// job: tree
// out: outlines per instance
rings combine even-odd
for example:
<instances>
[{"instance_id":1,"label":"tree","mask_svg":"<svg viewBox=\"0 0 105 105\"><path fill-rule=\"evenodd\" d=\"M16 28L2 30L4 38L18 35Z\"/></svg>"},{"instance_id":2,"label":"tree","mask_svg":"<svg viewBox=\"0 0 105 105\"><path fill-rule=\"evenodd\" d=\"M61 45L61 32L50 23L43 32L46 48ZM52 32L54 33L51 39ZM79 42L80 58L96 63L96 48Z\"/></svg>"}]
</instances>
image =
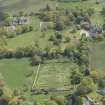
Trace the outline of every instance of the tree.
<instances>
[{"instance_id":1,"label":"tree","mask_svg":"<svg viewBox=\"0 0 105 105\"><path fill-rule=\"evenodd\" d=\"M60 31L64 29L65 28L64 21L60 18L62 17L58 16L56 18L55 25L55 29L58 31Z\"/></svg>"},{"instance_id":2,"label":"tree","mask_svg":"<svg viewBox=\"0 0 105 105\"><path fill-rule=\"evenodd\" d=\"M65 105L65 97L61 95L60 96L56 96L55 98L55 102L59 105Z\"/></svg>"},{"instance_id":3,"label":"tree","mask_svg":"<svg viewBox=\"0 0 105 105\"><path fill-rule=\"evenodd\" d=\"M99 78L100 78L97 71L93 70L94 71L91 71L90 75L94 82L95 83L97 83Z\"/></svg>"},{"instance_id":4,"label":"tree","mask_svg":"<svg viewBox=\"0 0 105 105\"><path fill-rule=\"evenodd\" d=\"M75 45L70 43L68 44L67 44L64 50L64 56L71 57L72 59L73 55L73 51L75 47Z\"/></svg>"},{"instance_id":5,"label":"tree","mask_svg":"<svg viewBox=\"0 0 105 105\"><path fill-rule=\"evenodd\" d=\"M103 7L101 13L104 17L105 15L105 7Z\"/></svg>"},{"instance_id":6,"label":"tree","mask_svg":"<svg viewBox=\"0 0 105 105\"><path fill-rule=\"evenodd\" d=\"M84 73L85 76L89 76L90 74L90 72L89 68L85 68Z\"/></svg>"},{"instance_id":7,"label":"tree","mask_svg":"<svg viewBox=\"0 0 105 105\"><path fill-rule=\"evenodd\" d=\"M20 11L19 14L19 16L24 16L26 14L22 11Z\"/></svg>"},{"instance_id":8,"label":"tree","mask_svg":"<svg viewBox=\"0 0 105 105\"><path fill-rule=\"evenodd\" d=\"M76 69L72 71L71 74L70 81L71 79L71 84L73 84L75 88L75 84L76 85L79 84L80 84L80 83L83 78L83 76L81 72L77 69Z\"/></svg>"},{"instance_id":9,"label":"tree","mask_svg":"<svg viewBox=\"0 0 105 105\"><path fill-rule=\"evenodd\" d=\"M81 96L78 95L74 92L71 96L68 101L69 101L70 104L68 105L83 105L83 101Z\"/></svg>"},{"instance_id":10,"label":"tree","mask_svg":"<svg viewBox=\"0 0 105 105\"><path fill-rule=\"evenodd\" d=\"M69 43L71 39L69 38L71 37L67 36L65 38L65 43Z\"/></svg>"},{"instance_id":11,"label":"tree","mask_svg":"<svg viewBox=\"0 0 105 105\"><path fill-rule=\"evenodd\" d=\"M49 11L51 10L51 8L49 4L46 5L46 10Z\"/></svg>"},{"instance_id":12,"label":"tree","mask_svg":"<svg viewBox=\"0 0 105 105\"><path fill-rule=\"evenodd\" d=\"M86 65L88 68L89 62L89 57L85 54L81 54L79 61L79 64L84 65Z\"/></svg>"},{"instance_id":13,"label":"tree","mask_svg":"<svg viewBox=\"0 0 105 105\"><path fill-rule=\"evenodd\" d=\"M77 25L78 24L82 23L80 22L83 21L83 17L81 16L77 16L76 21Z\"/></svg>"},{"instance_id":14,"label":"tree","mask_svg":"<svg viewBox=\"0 0 105 105\"><path fill-rule=\"evenodd\" d=\"M24 52L22 48L17 48L15 53L15 57L18 58L24 57Z\"/></svg>"},{"instance_id":15,"label":"tree","mask_svg":"<svg viewBox=\"0 0 105 105\"><path fill-rule=\"evenodd\" d=\"M62 39L62 34L58 32L56 32L55 35L57 39Z\"/></svg>"},{"instance_id":16,"label":"tree","mask_svg":"<svg viewBox=\"0 0 105 105\"><path fill-rule=\"evenodd\" d=\"M32 57L31 60L31 64L33 65L37 65L43 62L41 57L36 55Z\"/></svg>"},{"instance_id":17,"label":"tree","mask_svg":"<svg viewBox=\"0 0 105 105\"><path fill-rule=\"evenodd\" d=\"M0 72L0 87L1 89L4 85L4 82L2 74ZM2 93L0 90L0 95Z\"/></svg>"},{"instance_id":18,"label":"tree","mask_svg":"<svg viewBox=\"0 0 105 105\"><path fill-rule=\"evenodd\" d=\"M90 77L87 77L83 79L77 89L77 93L80 95L85 95L90 93L95 90L95 85L93 81Z\"/></svg>"},{"instance_id":19,"label":"tree","mask_svg":"<svg viewBox=\"0 0 105 105\"><path fill-rule=\"evenodd\" d=\"M98 81L98 88L100 89L104 89L105 87L105 79L104 81L101 77Z\"/></svg>"},{"instance_id":20,"label":"tree","mask_svg":"<svg viewBox=\"0 0 105 105\"><path fill-rule=\"evenodd\" d=\"M9 14L8 13L0 12L0 22L3 21L9 17Z\"/></svg>"}]
</instances>

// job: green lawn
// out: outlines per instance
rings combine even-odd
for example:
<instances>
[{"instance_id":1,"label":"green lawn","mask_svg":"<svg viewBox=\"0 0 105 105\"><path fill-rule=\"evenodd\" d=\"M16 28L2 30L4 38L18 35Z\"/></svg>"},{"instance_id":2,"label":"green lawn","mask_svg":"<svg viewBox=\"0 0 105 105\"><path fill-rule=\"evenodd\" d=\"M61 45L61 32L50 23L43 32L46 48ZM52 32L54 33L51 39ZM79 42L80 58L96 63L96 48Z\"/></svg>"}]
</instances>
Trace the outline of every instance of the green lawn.
<instances>
[{"instance_id":1,"label":"green lawn","mask_svg":"<svg viewBox=\"0 0 105 105\"><path fill-rule=\"evenodd\" d=\"M12 88L20 88L22 87L25 82L26 84L27 79L26 76L27 72L34 70L34 72L32 77L33 79L36 73L37 67L38 66L34 67L30 66L30 64L29 59L24 58L22 59L6 59L0 60L0 71L2 74L4 78L4 80L7 86L8 86ZM47 64L41 65L39 76L36 86L39 87L58 87L62 86L61 87L65 85L68 85L70 81L69 80L69 79L71 68L75 66L73 63L64 63L66 64L58 63L59 64L55 63L50 63L52 64ZM46 101L50 99L50 96L63 95L65 95L69 93L67 92L54 93L50 93L47 95L43 95L45 94L30 96L30 92L26 92L28 93L25 93L27 97L31 100L35 100L40 103L44 103L42 102Z\"/></svg>"},{"instance_id":2,"label":"green lawn","mask_svg":"<svg viewBox=\"0 0 105 105\"><path fill-rule=\"evenodd\" d=\"M24 83L25 83L27 79L26 74L32 71L33 70L34 72L32 76L31 77L31 78L33 81L36 74L37 66L32 67L31 65L30 67L30 62L28 58L24 58L22 59L6 59L0 60L0 71L2 74L4 78L4 80L7 84L8 85L13 88L18 87L22 87ZM37 87L61 87L67 85L71 84L69 79L71 70L74 66L76 66L75 64L70 62L66 63L55 63L54 62L47 64L43 64L41 65L39 75L38 80L36 84Z\"/></svg>"},{"instance_id":3,"label":"green lawn","mask_svg":"<svg viewBox=\"0 0 105 105\"><path fill-rule=\"evenodd\" d=\"M34 12L34 13L43 8L48 4L46 3L53 4L54 1L50 1L46 0L42 1L44 0L26 0L28 1L24 0L0 0L0 6L1 4L0 8L0 12L1 10L4 11L11 13L14 13L22 11L26 12L24 13Z\"/></svg>"},{"instance_id":4,"label":"green lawn","mask_svg":"<svg viewBox=\"0 0 105 105\"><path fill-rule=\"evenodd\" d=\"M6 59L0 60L0 71L2 74L4 78L4 80L7 86L11 87L12 88L22 88L24 83L26 83L28 79L26 76L26 74L30 72L30 71L34 71L33 75L30 77L29 78L31 78L31 80L33 80L35 76L37 68L37 66L32 67L31 65L30 67L30 63L29 59L25 58L21 59ZM56 63L44 64L41 65L39 75L38 80L36 84L36 87L62 87L66 85L70 85L70 79L69 81L70 73L71 69L77 66L77 65L74 64L70 62L68 63L63 63L65 64L60 63ZM30 100L35 100L41 103L50 99L50 96L52 96L68 94L68 92L54 93L50 93L47 95L42 95L44 94L38 95L30 96L30 92L27 92L26 95ZM29 86L31 87L30 84Z\"/></svg>"},{"instance_id":5,"label":"green lawn","mask_svg":"<svg viewBox=\"0 0 105 105\"><path fill-rule=\"evenodd\" d=\"M42 35L42 33L40 29L40 20L36 17L33 16L32 19L31 24L32 24L34 29L32 30L34 31L26 33L16 36L15 38L7 39L7 46L6 47L10 49L16 49L18 47L23 47L35 44L35 41L38 41L39 45L43 48L47 45L45 44L48 44L48 39L50 36L51 35L55 34L54 33L54 31L53 30L49 30L45 33L45 37L41 37Z\"/></svg>"},{"instance_id":6,"label":"green lawn","mask_svg":"<svg viewBox=\"0 0 105 105\"><path fill-rule=\"evenodd\" d=\"M41 66L40 71L39 77L36 85L38 87L62 87L70 84L70 78L69 80L70 76L71 68L73 68L75 65L73 63L69 62L70 63L63 63L65 64L61 63L56 63L46 64Z\"/></svg>"},{"instance_id":7,"label":"green lawn","mask_svg":"<svg viewBox=\"0 0 105 105\"><path fill-rule=\"evenodd\" d=\"M32 77L33 79L36 73L37 67L37 66L32 67L31 65L30 67L30 63L29 59L23 58L25 59L8 59L0 60L0 71L2 74L4 78L4 80L9 86L14 88L15 87L22 87L24 83L25 83L27 78L26 79L26 74L30 71L34 70L34 73ZM65 64L59 63L51 63L49 64L42 64L41 66L39 75L38 80L36 86L39 87L58 87L62 86L69 85L69 80L71 68L75 66L73 63L63 63Z\"/></svg>"},{"instance_id":8,"label":"green lawn","mask_svg":"<svg viewBox=\"0 0 105 105\"><path fill-rule=\"evenodd\" d=\"M48 44L48 40L51 34L52 36L54 33L54 32L50 30L51 31L46 32L46 36L43 38L41 37L42 33L39 31L34 32L36 31L34 31L20 35L14 38L10 39L7 40L7 44L8 43L6 47L12 49L16 49L18 47L23 47L35 44L35 43L37 40L41 48L43 48Z\"/></svg>"},{"instance_id":9,"label":"green lawn","mask_svg":"<svg viewBox=\"0 0 105 105\"><path fill-rule=\"evenodd\" d=\"M26 73L30 71L35 69L35 67L31 67L30 64L29 60L24 58L25 59L8 59L0 60L0 71L2 74L4 78L4 80L8 86L9 86L13 88L20 87L22 87L26 80Z\"/></svg>"},{"instance_id":10,"label":"green lawn","mask_svg":"<svg viewBox=\"0 0 105 105\"><path fill-rule=\"evenodd\" d=\"M97 70L105 70L105 42L99 42L95 43L92 43L91 46L91 54L90 52L91 56L91 64L92 68L96 69Z\"/></svg>"}]
</instances>

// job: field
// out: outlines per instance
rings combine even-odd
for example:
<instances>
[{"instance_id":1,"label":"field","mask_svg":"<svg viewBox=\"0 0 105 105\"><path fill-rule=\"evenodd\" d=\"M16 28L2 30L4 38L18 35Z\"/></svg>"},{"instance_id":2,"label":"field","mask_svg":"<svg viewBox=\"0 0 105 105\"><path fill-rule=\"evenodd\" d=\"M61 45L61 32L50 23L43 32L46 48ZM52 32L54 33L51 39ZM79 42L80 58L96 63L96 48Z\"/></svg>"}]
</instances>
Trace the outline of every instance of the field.
<instances>
[{"instance_id":1,"label":"field","mask_svg":"<svg viewBox=\"0 0 105 105\"><path fill-rule=\"evenodd\" d=\"M28 58L24 58L22 59L6 59L0 60L0 72L1 72L5 82L10 88L22 88L24 84L28 82L29 88L30 87L32 86L30 85L29 84L30 82L28 81L33 80L31 81L32 83L36 74L37 66L32 67L31 65L30 67L30 62ZM62 87L70 85L70 72L75 66L76 68L76 65L72 63L68 62L70 63L63 63L65 64L59 63L53 63L41 65L38 79L36 85L37 88L41 88L48 87L48 88L52 87L56 88L57 87ZM31 100L35 100L41 103L42 102L47 101L45 100L49 100L51 95L54 96L52 95L68 94L68 92L54 93L50 93L47 95L40 94L42 95L40 95L30 96L30 92L27 92L26 95ZM34 71L33 75L30 77L26 77L27 74L31 72L32 71Z\"/></svg>"},{"instance_id":2,"label":"field","mask_svg":"<svg viewBox=\"0 0 105 105\"><path fill-rule=\"evenodd\" d=\"M100 69L101 71L104 70L105 70L105 42L100 42L96 43L92 43L91 46L91 64L92 68L98 70L100 73ZM103 72L102 71L102 73L103 73Z\"/></svg>"},{"instance_id":3,"label":"field","mask_svg":"<svg viewBox=\"0 0 105 105\"><path fill-rule=\"evenodd\" d=\"M32 74L32 78L34 78L36 73L37 68L36 66L34 67L30 66L30 64L29 59L23 58L25 59L11 59L7 60L9 59L0 60L0 72L1 72L3 76L5 81L7 84L8 85L13 88L16 87L22 87L27 79L26 74L31 73L29 72L34 71L33 76ZM41 65L40 71L38 79L36 86L39 87L60 87L62 86L69 85L69 81L70 73L71 69L75 66L72 62L71 64L69 63L64 63L62 66L62 63L50 63L52 64L47 64Z\"/></svg>"},{"instance_id":4,"label":"field","mask_svg":"<svg viewBox=\"0 0 105 105\"><path fill-rule=\"evenodd\" d=\"M3 59L5 60L0 60L0 72L1 72L3 76L5 81L9 87L15 88L18 87L22 87L25 82L26 79L25 74L26 73L29 71L34 70L35 67L33 67L29 66L29 62L28 59L13 59L7 60L9 59Z\"/></svg>"},{"instance_id":5,"label":"field","mask_svg":"<svg viewBox=\"0 0 105 105\"><path fill-rule=\"evenodd\" d=\"M2 75L6 85L12 89L17 88L22 89L25 83L26 84L27 84L29 88L31 88L34 81L34 79L37 73L38 66L31 66L30 63L30 58L24 58L14 59L16 58L7 59L3 58L5 59L0 59L0 75ZM41 64L39 71L38 77L37 81L35 85L37 89L44 88L58 88L67 86L71 86L70 84L70 80L71 70L76 69L74 68L79 68L79 65L76 64L71 61L64 63L57 62L56 63L57 59L53 60L49 60L50 62L43 64ZM52 42L48 40L50 36L55 34L55 30L53 29L48 29L46 32L45 30L45 34L44 38L40 29L40 18L39 20L37 16L32 16L31 19L31 23L34 28L33 31L22 34L15 37L6 39L7 43L6 48L9 49L15 49L19 47L24 47L32 45L35 45L36 40L37 41L40 48L44 49L48 45L52 43ZM55 5L55 2L52 0L0 0L0 11L4 11L10 13L16 13L22 10L26 13L36 12L46 6L47 3L51 5ZM103 41L101 42L89 42L90 48L90 62L91 68L97 70L100 75L104 74L105 68L105 42ZM85 10L85 9L90 7L94 8L94 14L91 18L93 24L102 24L104 20L100 13L102 9L102 7L105 3L96 4L96 0L88 0L90 1L82 2L71 2L67 3L63 2L58 2L58 6L60 9L63 8L81 8ZM69 93L73 91L72 88L70 91L66 92L56 92L54 93L50 92L49 94L45 95L44 94L36 95L31 96L30 90L26 91L25 93L28 98L33 101L33 100L42 103L45 101L50 100L50 96L63 95L71 94ZM78 30L74 33L70 33L70 29L71 27L72 26L68 27L62 31L61 32L63 36L68 36L71 38L70 42L64 43L63 40L59 47L63 48L66 44L72 44L77 43L75 39L77 39L74 37L80 38L80 30ZM91 93L90 96L97 96L96 91L94 94L94 91L92 95ZM56 45L52 46L56 48Z\"/></svg>"},{"instance_id":6,"label":"field","mask_svg":"<svg viewBox=\"0 0 105 105\"><path fill-rule=\"evenodd\" d=\"M48 2L50 4L53 5L56 3L53 4L53 2L46 0L44 0L44 3L43 0L26 0L28 1L24 0L0 0L0 11L5 11L11 13L15 13L21 11L23 11L27 13L32 12L36 12L41 9L45 7Z\"/></svg>"},{"instance_id":7,"label":"field","mask_svg":"<svg viewBox=\"0 0 105 105\"><path fill-rule=\"evenodd\" d=\"M46 47L44 46L48 44L48 39L51 34L52 36L54 32L52 31L48 31L46 35L46 37L42 38L41 37L42 33L39 31L36 32L32 31L33 32L26 33L19 36L15 38L9 39L7 41L8 45L5 47L12 49L10 48L14 49L18 47L23 47L35 44L35 43L37 40L41 48L42 48Z\"/></svg>"},{"instance_id":8,"label":"field","mask_svg":"<svg viewBox=\"0 0 105 105\"><path fill-rule=\"evenodd\" d=\"M31 23L34 28L32 32L25 33L18 36L14 38L7 39L7 46L6 47L10 49L16 49L18 47L23 47L35 44L35 43L37 40L41 48L43 48L48 44L48 40L50 36L54 34L54 31L53 30L49 30L45 32L45 37L42 37L42 33L40 29L40 20L36 17L33 16L32 19Z\"/></svg>"}]
</instances>

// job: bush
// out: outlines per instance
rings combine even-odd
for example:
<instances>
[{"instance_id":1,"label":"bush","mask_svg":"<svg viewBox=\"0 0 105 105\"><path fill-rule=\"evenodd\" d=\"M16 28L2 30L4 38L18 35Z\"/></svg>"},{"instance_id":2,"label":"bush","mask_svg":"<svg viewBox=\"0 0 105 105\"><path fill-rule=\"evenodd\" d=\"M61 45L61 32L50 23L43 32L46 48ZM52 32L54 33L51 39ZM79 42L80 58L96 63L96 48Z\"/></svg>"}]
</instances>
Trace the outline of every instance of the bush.
<instances>
[{"instance_id":1,"label":"bush","mask_svg":"<svg viewBox=\"0 0 105 105\"><path fill-rule=\"evenodd\" d=\"M18 58L24 57L24 52L22 48L17 48L15 53L15 57Z\"/></svg>"},{"instance_id":2,"label":"bush","mask_svg":"<svg viewBox=\"0 0 105 105\"><path fill-rule=\"evenodd\" d=\"M56 32L55 35L57 39L62 39L62 34L58 32Z\"/></svg>"},{"instance_id":3,"label":"bush","mask_svg":"<svg viewBox=\"0 0 105 105\"><path fill-rule=\"evenodd\" d=\"M70 33L76 33L77 31L76 27L73 27L70 31Z\"/></svg>"},{"instance_id":4,"label":"bush","mask_svg":"<svg viewBox=\"0 0 105 105\"><path fill-rule=\"evenodd\" d=\"M55 102L59 105L65 105L65 97L61 95L60 96L56 96L54 99Z\"/></svg>"},{"instance_id":5,"label":"bush","mask_svg":"<svg viewBox=\"0 0 105 105\"><path fill-rule=\"evenodd\" d=\"M65 43L71 42L69 41L71 40L69 36L66 36L65 39Z\"/></svg>"},{"instance_id":6,"label":"bush","mask_svg":"<svg viewBox=\"0 0 105 105\"><path fill-rule=\"evenodd\" d=\"M95 84L94 84L92 79L89 77L85 78L84 78L81 83L77 89L77 93L81 95L85 95L90 93L90 92L94 91L95 87Z\"/></svg>"},{"instance_id":7,"label":"bush","mask_svg":"<svg viewBox=\"0 0 105 105\"><path fill-rule=\"evenodd\" d=\"M32 66L40 64L43 62L41 57L36 55L32 57L31 60L31 65L34 65Z\"/></svg>"}]
</instances>

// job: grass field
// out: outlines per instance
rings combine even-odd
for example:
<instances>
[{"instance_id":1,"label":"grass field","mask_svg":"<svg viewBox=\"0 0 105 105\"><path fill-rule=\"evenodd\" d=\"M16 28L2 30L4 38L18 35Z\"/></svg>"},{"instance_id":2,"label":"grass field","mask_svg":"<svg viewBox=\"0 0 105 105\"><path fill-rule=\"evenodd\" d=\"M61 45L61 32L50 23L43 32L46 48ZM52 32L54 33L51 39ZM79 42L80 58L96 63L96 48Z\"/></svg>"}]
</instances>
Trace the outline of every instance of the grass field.
<instances>
[{"instance_id":1,"label":"grass field","mask_svg":"<svg viewBox=\"0 0 105 105\"><path fill-rule=\"evenodd\" d=\"M48 44L48 40L51 34L52 35L55 33L52 31L47 31L47 33L45 37L43 38L40 36L43 34L39 31L35 31L37 32L33 31L28 33L23 34L11 39L8 39L7 43L9 44L5 47L12 49L16 49L18 47L23 47L35 44L35 43L37 40L41 48L43 48Z\"/></svg>"},{"instance_id":2,"label":"grass field","mask_svg":"<svg viewBox=\"0 0 105 105\"><path fill-rule=\"evenodd\" d=\"M4 79L4 80L9 87L14 88L22 88L25 83L26 83L28 79L33 80L31 81L32 83L34 79L36 74L37 68L37 66L32 67L30 64L29 58L23 58L21 59L6 59L0 60L0 73L3 75ZM58 87L62 87L70 85L70 73L73 68L77 66L77 65L71 62L65 63L57 63L51 62L53 63L45 64L41 64L40 70L37 82L36 83L36 87L40 88L41 87L48 87L53 88ZM54 30L48 30L46 33L45 37L42 38L41 36L42 34L39 27L40 23L40 20L36 17L33 16L32 19L32 23L30 23L34 26L34 30L31 32L25 33L15 37L16 38L7 39L7 45L6 47L10 49L15 49L18 47L23 47L35 44L35 41L38 41L40 47L43 48L47 45L48 45L48 40L51 35L54 35ZM48 0L0 0L0 11L14 12L18 12L21 10L27 12L36 12L40 9L44 7L48 3L56 3L52 1L54 0L48 2ZM99 42L95 43L91 43L90 45L91 49L90 54L91 61L90 63L93 69L96 69L100 74L100 69L102 71L104 71L105 69L105 63L104 65L105 59L105 42ZM81 3L82 2L75 2L63 3L65 2L59 3L59 7L62 8L76 8L74 7L83 8L87 8L91 7L95 9L95 13L91 18L93 23L99 24L103 23L103 18L100 13L100 12L102 8L102 4L95 4L95 0L89 0L89 1ZM26 94L30 99L31 100L35 100L39 102L41 102L46 101L50 99L50 96L63 94L68 94L68 92L54 93L50 93L47 95L40 94L42 95L40 95L30 96L30 92L27 92ZM63 31L63 35L70 35L69 28L68 29ZM33 73L30 77L26 77L26 74L31 73L29 72L33 71ZM76 32L78 33L74 33L79 37L80 37L79 31ZM75 35L73 33L71 37ZM64 45L65 44L62 44L62 48ZM29 86L31 87L30 83ZM105 73L103 72L101 72L101 73Z\"/></svg>"},{"instance_id":3,"label":"grass field","mask_svg":"<svg viewBox=\"0 0 105 105\"><path fill-rule=\"evenodd\" d=\"M70 77L71 67L72 69L75 65L72 63L63 63L65 64L59 63L52 63L50 64L42 65L41 69L40 67L40 72L39 77L37 83L37 87L62 87L70 84Z\"/></svg>"},{"instance_id":4,"label":"grass field","mask_svg":"<svg viewBox=\"0 0 105 105\"><path fill-rule=\"evenodd\" d=\"M25 59L8 59L0 60L0 72L1 72L3 76L5 81L7 84L8 85L13 88L16 87L22 87L26 81L27 77L26 79L26 74L33 70L34 72L34 74L32 76L33 79L36 73L37 68L36 66L34 67L30 66L30 64L29 59L23 58ZM70 81L69 80L71 68L75 66L73 63L63 63L65 64L59 63L50 63L52 64L47 64L41 65L40 71L38 79L36 86L39 87L59 87L67 85L69 85Z\"/></svg>"},{"instance_id":5,"label":"grass field","mask_svg":"<svg viewBox=\"0 0 105 105\"><path fill-rule=\"evenodd\" d=\"M40 29L40 20L36 17L33 16L32 19L31 24L32 24L34 29L33 30L32 32L25 33L15 37L16 38L7 39L7 43L8 43L6 47L12 49L16 49L18 47L23 47L35 44L35 41L38 41L39 44L43 49L45 45L46 46L47 43L48 45L48 39L50 36L51 35L55 34L54 33L54 31L53 30L49 30L45 33L45 37L42 38L41 35L42 37L42 33Z\"/></svg>"},{"instance_id":6,"label":"grass field","mask_svg":"<svg viewBox=\"0 0 105 105\"><path fill-rule=\"evenodd\" d=\"M22 88L24 83L28 82L27 81L27 79L26 74L31 71L34 71L33 75L31 77L33 81L34 78L36 73L37 67L38 66L34 67L30 66L30 64L29 59L24 58L22 59L6 59L0 60L0 71L2 74L4 78L4 80L6 84L7 85L11 88ZM64 63L66 64L58 63L50 63L52 64L47 64L41 65L40 71L37 83L36 82L36 87L62 87L66 85L69 85L70 83L70 82L69 78L71 69L75 66L76 66L75 64L71 63ZM49 100L51 95L52 96L68 94L68 92L52 93L47 94L49 95L43 95L45 94L30 96L30 92L27 92L26 95L30 100L36 100L38 102L43 103L45 101ZM29 86L31 87L30 84Z\"/></svg>"},{"instance_id":7,"label":"grass field","mask_svg":"<svg viewBox=\"0 0 105 105\"><path fill-rule=\"evenodd\" d=\"M29 66L30 63L28 59L3 59L5 60L0 60L0 71L2 74L4 78L4 80L7 84L9 86L13 88L20 87L18 88L22 87L26 80L26 76L25 76L27 72L28 72L35 69L35 67L33 67Z\"/></svg>"},{"instance_id":8,"label":"grass field","mask_svg":"<svg viewBox=\"0 0 105 105\"><path fill-rule=\"evenodd\" d=\"M22 59L6 59L0 60L0 71L2 74L4 78L4 80L7 86L9 86L11 88L22 88L25 83L27 82L28 78L27 76L26 78L26 74L30 72L30 71L34 71L33 75L30 77L28 77L32 79L30 80L34 80L34 78L36 74L37 66L32 67L31 65L30 67L30 64L29 59L24 58ZM72 68L76 67L76 65L72 63L63 63L65 64L59 63L49 63L51 64L47 64L41 65L38 79L37 84L36 82L36 87L63 87L69 85L70 85L70 81L69 76L70 78L70 72ZM44 103L42 102L46 101L50 99L50 96L63 95L69 94L67 93L69 92L64 92L50 93L47 95L42 94L38 95L30 96L31 93L29 92L27 92L26 95L30 100L36 100L37 102ZM29 86L31 87L30 84Z\"/></svg>"},{"instance_id":9,"label":"grass field","mask_svg":"<svg viewBox=\"0 0 105 105\"><path fill-rule=\"evenodd\" d=\"M28 1L24 0L0 0L0 11L4 11L12 13L15 13L20 11L24 11L26 13L32 12L36 12L41 9L45 7L47 3L51 4L52 5L56 4L52 1L44 0L44 3L43 0L26 0Z\"/></svg>"},{"instance_id":10,"label":"grass field","mask_svg":"<svg viewBox=\"0 0 105 105\"><path fill-rule=\"evenodd\" d=\"M92 68L98 70L100 73L100 69L101 71L104 70L105 70L105 42L98 42L100 43L96 42L98 43L92 43L91 46L91 64ZM103 71L102 73L104 73Z\"/></svg>"}]
</instances>

